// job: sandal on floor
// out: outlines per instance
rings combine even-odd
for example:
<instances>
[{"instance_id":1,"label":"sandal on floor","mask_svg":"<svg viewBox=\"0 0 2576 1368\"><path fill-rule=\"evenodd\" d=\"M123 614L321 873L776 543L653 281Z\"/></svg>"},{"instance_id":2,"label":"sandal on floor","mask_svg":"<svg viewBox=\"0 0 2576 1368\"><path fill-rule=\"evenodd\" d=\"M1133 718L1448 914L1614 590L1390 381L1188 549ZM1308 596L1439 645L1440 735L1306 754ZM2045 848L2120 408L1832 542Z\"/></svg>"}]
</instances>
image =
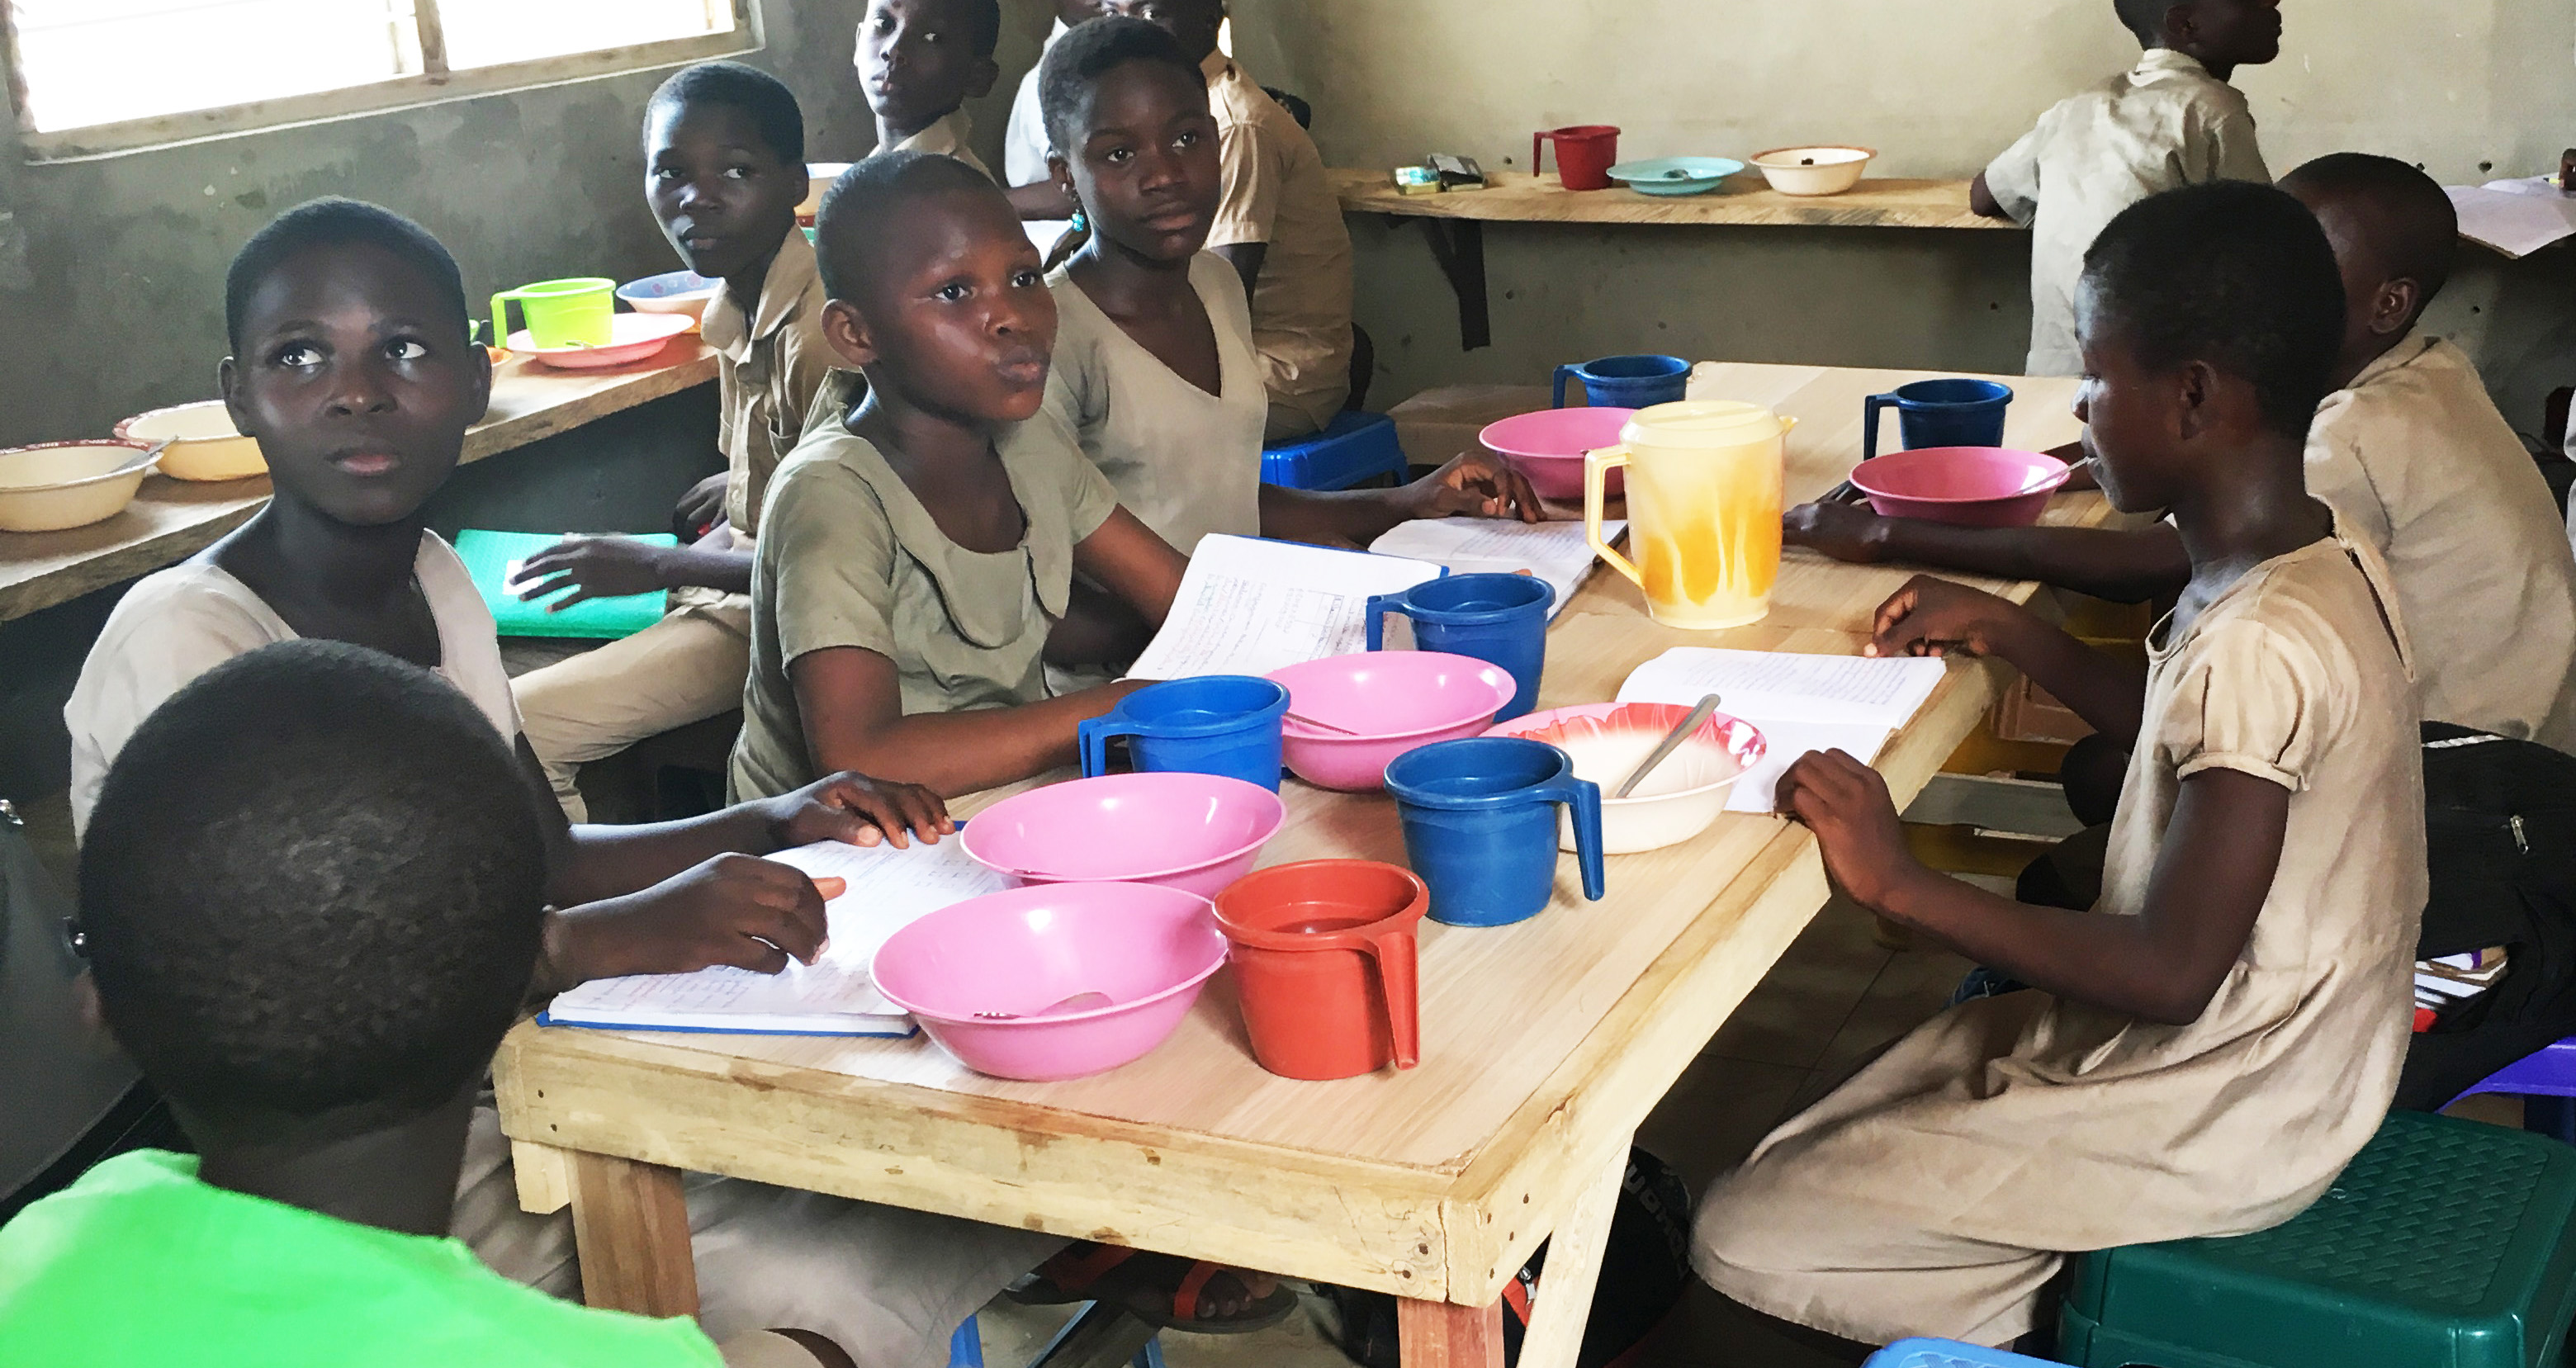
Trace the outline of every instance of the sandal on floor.
<instances>
[{"instance_id":1,"label":"sandal on floor","mask_svg":"<svg viewBox=\"0 0 2576 1368\"><path fill-rule=\"evenodd\" d=\"M1197 1304L1207 1284L1219 1274L1240 1276L1222 1264L1193 1260L1177 1286L1168 1291L1142 1279L1112 1280L1106 1276L1139 1252L1123 1246L1096 1244L1065 1249L1009 1289L1005 1295L1023 1305L1054 1305L1104 1300L1159 1330L1212 1335L1244 1334L1283 1322L1298 1304L1295 1292L1284 1284L1236 1317L1200 1318Z\"/></svg>"}]
</instances>

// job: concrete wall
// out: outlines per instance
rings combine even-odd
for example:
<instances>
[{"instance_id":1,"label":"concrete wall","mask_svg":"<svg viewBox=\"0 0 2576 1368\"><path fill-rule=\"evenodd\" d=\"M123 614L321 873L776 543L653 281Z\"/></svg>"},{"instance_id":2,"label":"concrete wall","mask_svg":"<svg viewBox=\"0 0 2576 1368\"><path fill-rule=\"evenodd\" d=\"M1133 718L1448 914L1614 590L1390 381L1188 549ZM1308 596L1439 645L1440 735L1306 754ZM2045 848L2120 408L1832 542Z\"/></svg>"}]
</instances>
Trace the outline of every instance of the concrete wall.
<instances>
[{"instance_id":1,"label":"concrete wall","mask_svg":"<svg viewBox=\"0 0 2576 1368\"><path fill-rule=\"evenodd\" d=\"M668 68L336 120L82 162L27 165L13 124L0 119L0 444L104 434L115 420L147 407L212 397L214 367L223 354L222 271L239 244L276 213L314 195L341 194L381 203L421 220L457 253L473 298L529 280L579 274L628 279L676 267L642 200L641 110ZM744 58L781 76L801 96L814 160L851 160L874 145L873 124L849 65L862 0L763 0L765 48ZM1015 70L1032 60L1046 20L1033 5L1016 4L1002 57ZM997 150L1009 88L978 107L979 134Z\"/></svg>"},{"instance_id":2,"label":"concrete wall","mask_svg":"<svg viewBox=\"0 0 2576 1368\"><path fill-rule=\"evenodd\" d=\"M1235 0L1235 51L1265 83L1298 91L1317 107L1315 134L1333 165L1385 167L1438 150L1475 154L1490 167L1526 169L1530 130L1583 121L1622 126L1621 155L1743 154L1801 141L1859 142L1882 150L1878 174L1965 177L2021 133L2048 104L2131 63L2137 46L2112 20L2110 0L1971 0L1935 5L1896 0L1650 0L1572 5L1531 0ZM1380 345L1379 406L1428 385L1468 379L1533 382L1558 361L1643 348L1711 358L2018 371L2027 333L2027 246L2017 235L1890 230L1494 228L1487 234L1496 346L1461 356L1450 294L1416 228L1358 221L1360 317ZM2419 161L2448 183L2551 170L2576 135L2576 0L2290 0L2284 58L2241 73L2276 171L2330 150L2371 150ZM2476 249L2433 321L2471 346L2518 426L2537 427L2539 395L2576 377L2576 342L2566 323L2576 272L2564 247L2512 269Z\"/></svg>"}]
</instances>

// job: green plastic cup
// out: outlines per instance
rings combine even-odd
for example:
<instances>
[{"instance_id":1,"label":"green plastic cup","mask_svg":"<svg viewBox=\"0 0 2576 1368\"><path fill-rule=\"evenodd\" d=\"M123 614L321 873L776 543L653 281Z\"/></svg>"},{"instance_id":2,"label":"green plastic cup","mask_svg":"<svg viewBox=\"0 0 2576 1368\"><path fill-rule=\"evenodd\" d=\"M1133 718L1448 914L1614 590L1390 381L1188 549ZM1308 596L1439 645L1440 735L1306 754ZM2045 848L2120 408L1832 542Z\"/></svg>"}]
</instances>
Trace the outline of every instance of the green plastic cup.
<instances>
[{"instance_id":1,"label":"green plastic cup","mask_svg":"<svg viewBox=\"0 0 2576 1368\"><path fill-rule=\"evenodd\" d=\"M492 311L497 345L508 345L507 306L512 300L520 303L531 345L537 349L608 346L613 339L614 281L602 278L568 278L534 283L492 296Z\"/></svg>"}]
</instances>

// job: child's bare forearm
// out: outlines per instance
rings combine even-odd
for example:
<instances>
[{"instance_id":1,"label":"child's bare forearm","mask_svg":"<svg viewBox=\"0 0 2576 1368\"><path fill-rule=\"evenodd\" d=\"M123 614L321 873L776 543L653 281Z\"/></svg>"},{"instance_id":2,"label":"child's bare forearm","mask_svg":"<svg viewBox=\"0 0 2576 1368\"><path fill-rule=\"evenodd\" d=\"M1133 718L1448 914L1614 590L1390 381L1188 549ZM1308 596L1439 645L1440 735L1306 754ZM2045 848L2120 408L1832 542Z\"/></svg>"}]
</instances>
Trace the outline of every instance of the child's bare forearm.
<instances>
[{"instance_id":1,"label":"child's bare forearm","mask_svg":"<svg viewBox=\"0 0 2576 1368\"><path fill-rule=\"evenodd\" d=\"M698 545L666 549L660 558L663 579L669 588L704 587L730 593L745 594L750 593L755 557L750 551L701 549Z\"/></svg>"},{"instance_id":2,"label":"child's bare forearm","mask_svg":"<svg viewBox=\"0 0 2576 1368\"><path fill-rule=\"evenodd\" d=\"M1341 548L1364 547L1405 520L1405 515L1390 497L1395 490L1307 491L1265 484L1260 489L1261 535L1279 540Z\"/></svg>"},{"instance_id":3,"label":"child's bare forearm","mask_svg":"<svg viewBox=\"0 0 2576 1368\"><path fill-rule=\"evenodd\" d=\"M1078 762L1077 729L1080 723L1107 713L1127 694L1145 686L1145 681L1125 681L1012 708L907 715L855 737L831 738L809 732L809 746L818 773L854 770L888 780L920 784L947 799L1022 780Z\"/></svg>"},{"instance_id":4,"label":"child's bare forearm","mask_svg":"<svg viewBox=\"0 0 2576 1368\"><path fill-rule=\"evenodd\" d=\"M2146 675L2143 666L2096 651L2062 629L2026 611L2016 615L2013 629L1994 651L2110 740L2126 746L2133 745L2141 725Z\"/></svg>"},{"instance_id":5,"label":"child's bare forearm","mask_svg":"<svg viewBox=\"0 0 2576 1368\"><path fill-rule=\"evenodd\" d=\"M2190 580L2190 565L2178 535L2165 523L2134 531L2056 527L2001 529L1964 528L1909 518L1881 519L1884 558L2012 580L2032 580L2119 602L2139 602L2177 592Z\"/></svg>"}]
</instances>

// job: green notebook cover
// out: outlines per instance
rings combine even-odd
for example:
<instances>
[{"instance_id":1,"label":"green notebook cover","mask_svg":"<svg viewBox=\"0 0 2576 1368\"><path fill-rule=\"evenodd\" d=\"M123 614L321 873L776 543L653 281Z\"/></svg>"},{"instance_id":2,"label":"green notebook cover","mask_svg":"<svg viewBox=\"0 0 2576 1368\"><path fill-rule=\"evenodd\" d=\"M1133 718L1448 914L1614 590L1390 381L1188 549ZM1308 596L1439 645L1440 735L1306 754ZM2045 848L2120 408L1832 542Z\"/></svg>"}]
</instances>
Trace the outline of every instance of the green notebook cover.
<instances>
[{"instance_id":1,"label":"green notebook cover","mask_svg":"<svg viewBox=\"0 0 2576 1368\"><path fill-rule=\"evenodd\" d=\"M524 602L506 586L516 565L563 540L560 534L467 530L459 531L454 545L493 617L499 636L617 639L632 635L659 620L667 611L666 592L587 600L559 612L548 612L546 599ZM677 538L669 534L650 534L634 538L654 546L677 546Z\"/></svg>"}]
</instances>

